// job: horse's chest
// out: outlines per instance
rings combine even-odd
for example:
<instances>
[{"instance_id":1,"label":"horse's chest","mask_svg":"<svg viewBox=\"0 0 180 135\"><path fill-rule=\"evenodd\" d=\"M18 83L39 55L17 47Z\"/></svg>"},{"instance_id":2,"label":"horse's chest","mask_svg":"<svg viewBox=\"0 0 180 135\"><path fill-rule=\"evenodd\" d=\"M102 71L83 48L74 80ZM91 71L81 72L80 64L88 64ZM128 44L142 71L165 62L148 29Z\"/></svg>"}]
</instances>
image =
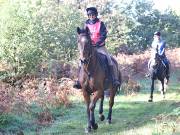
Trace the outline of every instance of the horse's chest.
<instances>
[{"instance_id":1,"label":"horse's chest","mask_svg":"<svg viewBox=\"0 0 180 135\"><path fill-rule=\"evenodd\" d=\"M91 89L93 89L99 87L99 86L101 83L103 81L97 78L90 77L89 80L89 85Z\"/></svg>"}]
</instances>

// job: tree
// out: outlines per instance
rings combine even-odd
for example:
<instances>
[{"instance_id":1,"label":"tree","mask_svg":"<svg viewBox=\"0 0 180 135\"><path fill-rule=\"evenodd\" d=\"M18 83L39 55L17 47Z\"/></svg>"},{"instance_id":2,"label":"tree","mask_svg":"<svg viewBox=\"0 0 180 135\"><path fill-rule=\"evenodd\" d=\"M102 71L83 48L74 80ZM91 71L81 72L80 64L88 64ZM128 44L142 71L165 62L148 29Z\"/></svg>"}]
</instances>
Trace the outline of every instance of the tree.
<instances>
[{"instance_id":1,"label":"tree","mask_svg":"<svg viewBox=\"0 0 180 135\"><path fill-rule=\"evenodd\" d=\"M128 43L127 41L128 46L134 50L134 52L138 52L143 51L149 47L152 41L153 37L153 33L156 31L161 31L163 37L164 37L171 47L175 47L179 46L179 28L180 30L179 23L179 17L171 10L167 10L166 12L162 13L159 11L155 9L153 9L153 3L154 2L150 1L137 0L132 2L130 7L129 10L125 11L125 12L127 19L126 24L129 30L129 31L126 36Z\"/></svg>"},{"instance_id":2,"label":"tree","mask_svg":"<svg viewBox=\"0 0 180 135\"><path fill-rule=\"evenodd\" d=\"M1 46L0 50L2 53L1 58L7 62L11 68L11 73L19 74L24 73L29 73L34 71L37 69L37 65L42 61L46 61L52 59L63 60L68 61L76 56L76 27L82 24L81 18L79 12L67 5L59 4L56 1L52 0L43 1L39 0L14 0L16 1L9 2L1 7L0 13L2 17L0 19L0 42ZM68 10L71 8L73 10Z\"/></svg>"}]
</instances>

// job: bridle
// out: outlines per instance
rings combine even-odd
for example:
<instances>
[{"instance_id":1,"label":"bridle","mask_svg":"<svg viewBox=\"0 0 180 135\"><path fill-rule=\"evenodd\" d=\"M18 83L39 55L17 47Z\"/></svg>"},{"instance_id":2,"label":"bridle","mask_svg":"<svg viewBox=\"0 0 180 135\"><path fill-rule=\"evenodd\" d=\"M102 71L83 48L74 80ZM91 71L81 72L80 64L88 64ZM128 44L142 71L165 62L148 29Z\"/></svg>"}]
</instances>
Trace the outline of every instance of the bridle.
<instances>
[{"instance_id":1,"label":"bridle","mask_svg":"<svg viewBox=\"0 0 180 135\"><path fill-rule=\"evenodd\" d=\"M80 59L81 64L88 66L92 57L92 48L89 52L88 57L85 59L84 60ZM90 36L86 33L82 33L79 35L84 36ZM91 46L91 44L88 45Z\"/></svg>"},{"instance_id":2,"label":"bridle","mask_svg":"<svg viewBox=\"0 0 180 135\"><path fill-rule=\"evenodd\" d=\"M89 65L92 55L91 54L88 58L84 59L85 60L80 59L81 63L81 64L88 65Z\"/></svg>"}]
</instances>

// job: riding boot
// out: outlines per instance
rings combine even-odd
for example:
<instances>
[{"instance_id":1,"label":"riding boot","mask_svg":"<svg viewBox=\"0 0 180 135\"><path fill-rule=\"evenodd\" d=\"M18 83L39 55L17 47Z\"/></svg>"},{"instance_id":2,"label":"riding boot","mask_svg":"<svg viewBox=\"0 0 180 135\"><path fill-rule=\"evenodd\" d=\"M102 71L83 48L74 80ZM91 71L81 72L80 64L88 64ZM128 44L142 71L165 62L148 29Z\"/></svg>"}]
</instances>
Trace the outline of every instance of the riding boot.
<instances>
[{"instance_id":1,"label":"riding boot","mask_svg":"<svg viewBox=\"0 0 180 135\"><path fill-rule=\"evenodd\" d=\"M110 65L109 68L110 70L110 74L112 78L112 83L113 87L117 87L121 85L120 84L119 80L115 74L114 70L112 65Z\"/></svg>"},{"instance_id":2,"label":"riding boot","mask_svg":"<svg viewBox=\"0 0 180 135\"><path fill-rule=\"evenodd\" d=\"M78 80L76 81L75 82L73 86L73 88L80 89L82 88L80 83L79 78L80 68L82 67L79 67L78 70Z\"/></svg>"}]
</instances>

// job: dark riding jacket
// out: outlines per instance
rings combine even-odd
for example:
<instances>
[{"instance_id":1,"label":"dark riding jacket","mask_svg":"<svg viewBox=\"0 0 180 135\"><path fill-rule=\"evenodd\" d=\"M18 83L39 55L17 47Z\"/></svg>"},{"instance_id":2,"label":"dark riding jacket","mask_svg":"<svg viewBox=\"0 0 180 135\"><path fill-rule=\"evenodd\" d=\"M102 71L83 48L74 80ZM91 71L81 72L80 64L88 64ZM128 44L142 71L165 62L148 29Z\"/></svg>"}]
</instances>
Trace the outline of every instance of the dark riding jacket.
<instances>
[{"instance_id":1,"label":"dark riding jacket","mask_svg":"<svg viewBox=\"0 0 180 135\"><path fill-rule=\"evenodd\" d=\"M105 40L107 36L107 30L105 25L104 22L100 21L97 17L95 20L91 21L90 19L86 20L85 25L85 27L88 27L90 31L91 35L92 45L95 46L100 47L105 45Z\"/></svg>"}]
</instances>

